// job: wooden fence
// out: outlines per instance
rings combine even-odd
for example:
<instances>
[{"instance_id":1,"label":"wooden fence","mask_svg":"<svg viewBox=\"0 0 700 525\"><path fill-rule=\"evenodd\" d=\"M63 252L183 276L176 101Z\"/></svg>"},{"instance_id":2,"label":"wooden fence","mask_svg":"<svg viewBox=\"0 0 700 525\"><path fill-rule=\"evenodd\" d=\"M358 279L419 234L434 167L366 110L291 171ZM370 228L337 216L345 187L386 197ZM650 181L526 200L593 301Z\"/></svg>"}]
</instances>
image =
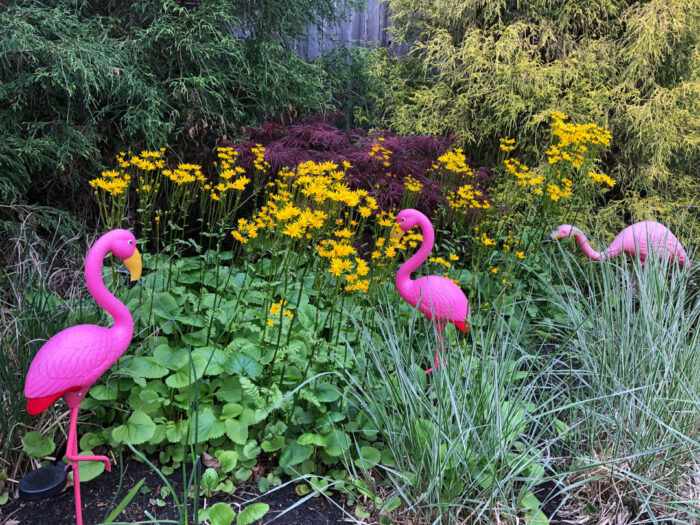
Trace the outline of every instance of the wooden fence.
<instances>
[{"instance_id":1,"label":"wooden fence","mask_svg":"<svg viewBox=\"0 0 700 525\"><path fill-rule=\"evenodd\" d=\"M312 59L323 53L344 45L372 47L376 45L389 48L392 53L399 55L407 54L409 48L406 44L395 45L390 29L391 25L387 3L381 0L365 0L363 7L351 11L343 22L334 25L311 30L307 38L296 43L295 49L299 55L307 59Z\"/></svg>"}]
</instances>

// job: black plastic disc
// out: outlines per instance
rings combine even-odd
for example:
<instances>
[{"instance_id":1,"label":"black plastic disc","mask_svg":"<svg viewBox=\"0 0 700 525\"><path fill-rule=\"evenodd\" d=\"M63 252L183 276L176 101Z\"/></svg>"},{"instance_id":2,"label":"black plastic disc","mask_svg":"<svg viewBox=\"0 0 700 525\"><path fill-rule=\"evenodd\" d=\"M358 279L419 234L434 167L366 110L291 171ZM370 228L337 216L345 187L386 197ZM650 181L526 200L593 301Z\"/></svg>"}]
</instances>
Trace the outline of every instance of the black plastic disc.
<instances>
[{"instance_id":1,"label":"black plastic disc","mask_svg":"<svg viewBox=\"0 0 700 525\"><path fill-rule=\"evenodd\" d=\"M28 473L19 480L19 497L24 500L29 501L37 501L54 496L61 492L65 486L67 481L67 475L66 464L62 462L58 462L57 464L44 466Z\"/></svg>"}]
</instances>

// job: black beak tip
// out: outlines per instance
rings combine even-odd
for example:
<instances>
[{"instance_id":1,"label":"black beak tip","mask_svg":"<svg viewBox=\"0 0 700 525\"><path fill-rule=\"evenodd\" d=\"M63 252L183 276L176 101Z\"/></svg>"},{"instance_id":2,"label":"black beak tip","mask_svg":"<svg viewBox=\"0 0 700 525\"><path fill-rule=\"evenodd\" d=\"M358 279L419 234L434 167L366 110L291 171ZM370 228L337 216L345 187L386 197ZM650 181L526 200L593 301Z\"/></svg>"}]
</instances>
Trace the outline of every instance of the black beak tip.
<instances>
[{"instance_id":1,"label":"black beak tip","mask_svg":"<svg viewBox=\"0 0 700 525\"><path fill-rule=\"evenodd\" d=\"M552 235L551 234L549 235L545 238L544 242L549 242L553 241Z\"/></svg>"},{"instance_id":2,"label":"black beak tip","mask_svg":"<svg viewBox=\"0 0 700 525\"><path fill-rule=\"evenodd\" d=\"M130 276L127 275L126 280L126 286L130 289L134 288L136 286L137 282L136 280L132 280L131 281Z\"/></svg>"}]
</instances>

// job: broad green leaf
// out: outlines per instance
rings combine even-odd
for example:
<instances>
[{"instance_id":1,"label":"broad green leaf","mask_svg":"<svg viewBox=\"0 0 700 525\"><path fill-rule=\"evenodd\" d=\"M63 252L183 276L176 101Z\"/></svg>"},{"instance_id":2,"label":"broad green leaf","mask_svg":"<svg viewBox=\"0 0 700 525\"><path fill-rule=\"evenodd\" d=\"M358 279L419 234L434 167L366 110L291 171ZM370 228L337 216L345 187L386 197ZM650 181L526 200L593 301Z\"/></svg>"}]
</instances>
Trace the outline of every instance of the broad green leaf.
<instances>
[{"instance_id":1,"label":"broad green leaf","mask_svg":"<svg viewBox=\"0 0 700 525\"><path fill-rule=\"evenodd\" d=\"M363 467L367 469L371 468L380 463L381 459L381 452L377 449L373 447L369 446L364 446L360 448L360 457L355 460L355 464L359 467Z\"/></svg>"},{"instance_id":2,"label":"broad green leaf","mask_svg":"<svg viewBox=\"0 0 700 525\"><path fill-rule=\"evenodd\" d=\"M251 378L256 378L262 373L262 365L255 359L245 354L237 352L230 355L224 366L225 372L231 375L240 374L244 374Z\"/></svg>"},{"instance_id":3,"label":"broad green leaf","mask_svg":"<svg viewBox=\"0 0 700 525\"><path fill-rule=\"evenodd\" d=\"M227 403L222 409L221 415L222 419L233 418L237 417L242 413L243 409L242 405L235 403Z\"/></svg>"},{"instance_id":4,"label":"broad green leaf","mask_svg":"<svg viewBox=\"0 0 700 525\"><path fill-rule=\"evenodd\" d=\"M218 484L219 478L217 473L215 469L211 468L207 468L201 477L201 488L205 490L214 490Z\"/></svg>"},{"instance_id":5,"label":"broad green leaf","mask_svg":"<svg viewBox=\"0 0 700 525\"><path fill-rule=\"evenodd\" d=\"M339 456L349 448L351 440L347 434L340 430L335 429L324 436L327 442L325 450L326 453L332 456Z\"/></svg>"},{"instance_id":6,"label":"broad green leaf","mask_svg":"<svg viewBox=\"0 0 700 525\"><path fill-rule=\"evenodd\" d=\"M245 508L237 517L236 522L237 525L249 525L261 519L268 511L270 507L265 503L253 503Z\"/></svg>"},{"instance_id":7,"label":"broad green leaf","mask_svg":"<svg viewBox=\"0 0 700 525\"><path fill-rule=\"evenodd\" d=\"M188 352L186 348L180 348L174 349L165 344L161 344L156 347L154 351L153 358L156 363L171 370L177 370L183 367L188 362Z\"/></svg>"},{"instance_id":8,"label":"broad green leaf","mask_svg":"<svg viewBox=\"0 0 700 525\"><path fill-rule=\"evenodd\" d=\"M219 451L215 454L220 463L221 468L222 472L227 473L232 471L236 467L238 460L238 455L236 451L228 450Z\"/></svg>"},{"instance_id":9,"label":"broad green leaf","mask_svg":"<svg viewBox=\"0 0 700 525\"><path fill-rule=\"evenodd\" d=\"M27 454L33 457L43 457L52 453L55 449L55 444L52 438L41 434L40 432L34 431L30 431L22 438L23 446L23 451Z\"/></svg>"},{"instance_id":10,"label":"broad green leaf","mask_svg":"<svg viewBox=\"0 0 700 525\"><path fill-rule=\"evenodd\" d=\"M113 439L118 442L126 441L134 445L145 443L154 435L156 426L150 417L142 411L135 410L124 425L121 425L113 429L112 434Z\"/></svg>"},{"instance_id":11,"label":"broad green leaf","mask_svg":"<svg viewBox=\"0 0 700 525\"><path fill-rule=\"evenodd\" d=\"M327 403L333 402L340 398L340 394L337 389L333 386L327 383L318 383L315 390L315 394L317 398L320 402Z\"/></svg>"},{"instance_id":12,"label":"broad green leaf","mask_svg":"<svg viewBox=\"0 0 700 525\"><path fill-rule=\"evenodd\" d=\"M262 450L268 453L277 451L283 446L285 441L283 436L278 436L275 440L271 441L264 440L261 445Z\"/></svg>"},{"instance_id":13,"label":"broad green leaf","mask_svg":"<svg viewBox=\"0 0 700 525\"><path fill-rule=\"evenodd\" d=\"M308 445L312 444L321 447L325 447L327 443L326 444L326 439L322 436L318 434L310 433L305 433L297 438L297 443L304 445Z\"/></svg>"},{"instance_id":14,"label":"broad green leaf","mask_svg":"<svg viewBox=\"0 0 700 525\"><path fill-rule=\"evenodd\" d=\"M527 525L549 525L549 518L540 510L535 511L529 511L524 514Z\"/></svg>"},{"instance_id":15,"label":"broad green leaf","mask_svg":"<svg viewBox=\"0 0 700 525\"><path fill-rule=\"evenodd\" d=\"M105 385L100 384L92 387L89 392L91 397L97 400L102 401L108 401L117 399L117 391L114 389Z\"/></svg>"},{"instance_id":16,"label":"broad green leaf","mask_svg":"<svg viewBox=\"0 0 700 525\"><path fill-rule=\"evenodd\" d=\"M162 319L167 320L175 320L180 314L181 310L175 298L169 292L156 292L153 296L153 313Z\"/></svg>"},{"instance_id":17,"label":"broad green leaf","mask_svg":"<svg viewBox=\"0 0 700 525\"><path fill-rule=\"evenodd\" d=\"M195 362L202 361L206 367L203 373L208 376L217 376L223 374L225 370L224 366L228 358L227 354L222 350L211 347L201 347L192 352Z\"/></svg>"},{"instance_id":18,"label":"broad green leaf","mask_svg":"<svg viewBox=\"0 0 700 525\"><path fill-rule=\"evenodd\" d=\"M231 525L236 516L236 514L228 504L220 502L213 505L210 510L208 518L211 524L212 525Z\"/></svg>"},{"instance_id":19,"label":"broad green leaf","mask_svg":"<svg viewBox=\"0 0 700 525\"><path fill-rule=\"evenodd\" d=\"M168 369L157 364L152 357L145 356L137 356L132 359L124 370L125 373L138 377L148 378L150 379L163 377L168 373Z\"/></svg>"},{"instance_id":20,"label":"broad green leaf","mask_svg":"<svg viewBox=\"0 0 700 525\"><path fill-rule=\"evenodd\" d=\"M311 445L304 445L296 443L292 443L283 450L280 459L280 467L290 467L298 464L310 457L313 452L314 447Z\"/></svg>"},{"instance_id":21,"label":"broad green leaf","mask_svg":"<svg viewBox=\"0 0 700 525\"><path fill-rule=\"evenodd\" d=\"M195 429L196 431L196 439L198 443L205 442L223 435L225 431L225 426L223 422L218 420L210 408L199 409L198 414L192 412L190 422L190 434L189 439L192 444L195 438Z\"/></svg>"},{"instance_id":22,"label":"broad green leaf","mask_svg":"<svg viewBox=\"0 0 700 525\"><path fill-rule=\"evenodd\" d=\"M248 437L248 425L245 424L235 419L226 419L224 422L226 435L235 443L241 445L245 445L247 441Z\"/></svg>"}]
</instances>

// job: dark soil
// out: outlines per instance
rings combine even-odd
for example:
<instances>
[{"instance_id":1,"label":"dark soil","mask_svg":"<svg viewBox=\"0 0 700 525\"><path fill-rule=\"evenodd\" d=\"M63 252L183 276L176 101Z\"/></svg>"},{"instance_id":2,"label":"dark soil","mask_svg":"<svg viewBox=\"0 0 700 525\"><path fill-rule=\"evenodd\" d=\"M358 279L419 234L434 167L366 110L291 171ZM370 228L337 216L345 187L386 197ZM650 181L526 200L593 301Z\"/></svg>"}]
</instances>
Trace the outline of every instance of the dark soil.
<instances>
[{"instance_id":1,"label":"dark soil","mask_svg":"<svg viewBox=\"0 0 700 525\"><path fill-rule=\"evenodd\" d=\"M145 510L158 520L177 520L179 515L171 497L165 498L165 506L159 506L155 500L160 497L160 490L166 485L148 465L132 460L125 464L123 481L120 488L119 467L114 465L111 473L105 472L97 478L81 485L84 525L100 524L111 511L140 479L146 479L141 490L115 520L130 523L149 520ZM354 522L338 508L343 504L338 500L332 502L322 496L310 498L282 516L280 514L302 499L296 493L292 485L273 491L269 491L262 496L253 483L237 488L233 495L219 494L206 499L207 507L219 501L228 502L237 513L243 510L249 502L263 502L270 505L270 510L259 523L272 523L276 525L322 525L345 524ZM25 502L21 500L13 500L0 508L0 524L27 525L75 525L75 513L73 489L71 485L56 497L37 502ZM182 500L182 476L179 471L168 477L179 499ZM200 504L206 502L202 497Z\"/></svg>"}]
</instances>

